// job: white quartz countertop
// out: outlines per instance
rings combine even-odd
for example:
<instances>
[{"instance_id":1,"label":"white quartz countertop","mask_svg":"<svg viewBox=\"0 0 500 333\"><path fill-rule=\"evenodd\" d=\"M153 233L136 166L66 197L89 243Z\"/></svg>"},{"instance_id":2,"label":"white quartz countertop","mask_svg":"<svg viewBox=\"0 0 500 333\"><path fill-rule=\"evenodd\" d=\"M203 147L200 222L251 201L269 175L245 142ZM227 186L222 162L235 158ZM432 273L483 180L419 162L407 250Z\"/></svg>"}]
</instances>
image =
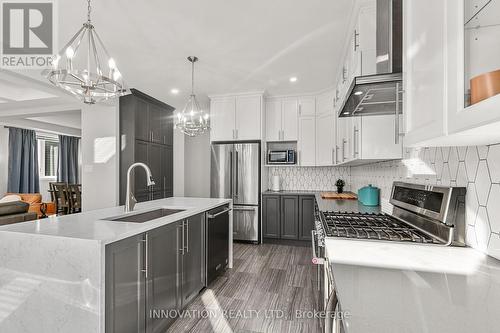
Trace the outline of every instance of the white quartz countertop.
<instances>
[{"instance_id":1,"label":"white quartz countertop","mask_svg":"<svg viewBox=\"0 0 500 333\"><path fill-rule=\"evenodd\" d=\"M196 198L172 197L158 200L139 203L136 205L134 211L127 214L132 215L159 208L178 209L184 209L184 211L143 223L108 221L103 219L126 215L124 212L124 207L120 206L63 216L53 216L45 219L2 226L0 228L0 232L11 232L38 235L81 239L98 241L106 244L138 234L206 211L231 202L231 199Z\"/></svg>"},{"instance_id":2,"label":"white quartz countertop","mask_svg":"<svg viewBox=\"0 0 500 333\"><path fill-rule=\"evenodd\" d=\"M407 332L419 333L500 332L500 261L471 248L449 247L367 241L326 239L326 252L331 265L339 300L343 311L350 312L345 321L346 333Z\"/></svg>"}]
</instances>

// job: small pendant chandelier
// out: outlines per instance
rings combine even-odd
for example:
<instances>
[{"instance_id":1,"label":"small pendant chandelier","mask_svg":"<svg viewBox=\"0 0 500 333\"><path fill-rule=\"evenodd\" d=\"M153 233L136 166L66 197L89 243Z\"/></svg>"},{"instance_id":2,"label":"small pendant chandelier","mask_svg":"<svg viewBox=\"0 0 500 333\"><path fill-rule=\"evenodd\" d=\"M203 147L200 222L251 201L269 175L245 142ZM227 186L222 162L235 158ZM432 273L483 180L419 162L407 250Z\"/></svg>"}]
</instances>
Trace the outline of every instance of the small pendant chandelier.
<instances>
[{"instance_id":1,"label":"small pendant chandelier","mask_svg":"<svg viewBox=\"0 0 500 333\"><path fill-rule=\"evenodd\" d=\"M56 86L68 91L87 104L92 104L123 95L126 90L121 74L117 67L114 59L110 57L91 21L91 0L87 0L88 5L87 20L82 27L71 39L64 47L61 51L52 58L52 67L47 73L47 77L50 82Z\"/></svg>"},{"instance_id":2,"label":"small pendant chandelier","mask_svg":"<svg viewBox=\"0 0 500 333\"><path fill-rule=\"evenodd\" d=\"M182 111L176 114L176 120L175 127L183 133L188 136L193 137L202 134L210 129L209 124L209 114L204 111L200 106L198 102L194 93L194 63L199 60L196 56L191 56L186 59L191 62L192 66L192 85L191 94L185 106Z\"/></svg>"}]
</instances>

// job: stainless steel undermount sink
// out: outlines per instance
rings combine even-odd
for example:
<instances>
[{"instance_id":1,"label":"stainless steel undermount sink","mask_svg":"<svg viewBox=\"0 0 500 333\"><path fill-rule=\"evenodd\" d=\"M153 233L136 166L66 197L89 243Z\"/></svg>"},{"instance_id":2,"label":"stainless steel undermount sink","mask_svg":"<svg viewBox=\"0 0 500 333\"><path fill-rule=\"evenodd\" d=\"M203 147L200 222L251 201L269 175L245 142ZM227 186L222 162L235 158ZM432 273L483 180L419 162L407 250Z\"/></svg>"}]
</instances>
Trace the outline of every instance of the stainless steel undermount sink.
<instances>
[{"instance_id":1,"label":"stainless steel undermount sink","mask_svg":"<svg viewBox=\"0 0 500 333\"><path fill-rule=\"evenodd\" d=\"M141 213L122 216L116 217L105 218L104 220L112 221L127 222L142 223L181 212L183 212L183 209L171 209L161 208Z\"/></svg>"}]
</instances>

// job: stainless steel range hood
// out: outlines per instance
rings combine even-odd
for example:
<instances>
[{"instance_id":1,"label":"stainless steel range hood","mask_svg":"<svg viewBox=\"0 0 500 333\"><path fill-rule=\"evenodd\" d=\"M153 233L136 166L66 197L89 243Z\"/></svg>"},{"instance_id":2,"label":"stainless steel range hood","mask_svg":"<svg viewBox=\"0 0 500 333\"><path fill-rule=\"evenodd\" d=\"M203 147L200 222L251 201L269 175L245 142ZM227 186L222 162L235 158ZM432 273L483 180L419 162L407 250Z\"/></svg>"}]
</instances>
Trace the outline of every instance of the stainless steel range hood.
<instances>
[{"instance_id":1,"label":"stainless steel range hood","mask_svg":"<svg viewBox=\"0 0 500 333\"><path fill-rule=\"evenodd\" d=\"M376 56L377 74L373 75L356 77L349 87L347 96L340 110L339 117L345 117L367 115L378 115L399 113L402 109L402 10L402 0L377 0L376 21L376 45L377 49Z\"/></svg>"}]
</instances>

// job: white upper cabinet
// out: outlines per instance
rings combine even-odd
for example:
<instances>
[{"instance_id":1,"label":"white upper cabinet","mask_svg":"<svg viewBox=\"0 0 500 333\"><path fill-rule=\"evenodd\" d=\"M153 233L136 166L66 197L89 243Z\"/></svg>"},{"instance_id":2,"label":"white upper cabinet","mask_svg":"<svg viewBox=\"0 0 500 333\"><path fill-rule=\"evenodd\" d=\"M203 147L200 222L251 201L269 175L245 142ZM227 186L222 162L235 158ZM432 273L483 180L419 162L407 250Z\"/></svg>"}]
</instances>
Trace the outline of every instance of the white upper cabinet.
<instances>
[{"instance_id":1,"label":"white upper cabinet","mask_svg":"<svg viewBox=\"0 0 500 333\"><path fill-rule=\"evenodd\" d=\"M500 95L493 96L467 108L465 92L471 69L475 65L463 55L470 55L471 49L480 45L481 23L467 30L464 9L473 0L422 0L416 1L404 0L404 37L403 41L404 55L404 108L406 133L405 144L409 146L438 146L491 144L500 142ZM480 51L481 56L480 65L493 62L497 64L490 69L500 69L500 47L491 38L490 32L495 30L488 28L488 32L483 38L487 46ZM500 38L500 29L496 29L496 41ZM490 8L497 14L499 7ZM500 16L494 14L495 19L500 22ZM488 11L486 6L482 11ZM494 0L491 4L498 3Z\"/></svg>"},{"instance_id":2,"label":"white upper cabinet","mask_svg":"<svg viewBox=\"0 0 500 333\"><path fill-rule=\"evenodd\" d=\"M299 131L298 146L297 155L298 159L297 161L300 166L316 166L316 119L314 115L311 116L304 116L299 118Z\"/></svg>"},{"instance_id":3,"label":"white upper cabinet","mask_svg":"<svg viewBox=\"0 0 500 333\"><path fill-rule=\"evenodd\" d=\"M281 139L282 126L281 122L282 118L282 104L281 100L277 99L268 99L265 103L266 107L265 108L266 117L265 115L266 137L266 141L280 141Z\"/></svg>"},{"instance_id":4,"label":"white upper cabinet","mask_svg":"<svg viewBox=\"0 0 500 333\"><path fill-rule=\"evenodd\" d=\"M379 116L372 116L341 118L337 119L338 124L337 128L338 134L338 156L336 164L345 165L359 165L379 161L394 159L401 159L403 151L402 144L396 134L396 118L392 115L381 115Z\"/></svg>"},{"instance_id":5,"label":"white upper cabinet","mask_svg":"<svg viewBox=\"0 0 500 333\"><path fill-rule=\"evenodd\" d=\"M232 96L211 96L210 109L210 127L211 125L210 138L211 141L227 141L250 140L260 140L262 137L261 125L263 98L262 94L243 94Z\"/></svg>"},{"instance_id":6,"label":"white upper cabinet","mask_svg":"<svg viewBox=\"0 0 500 333\"><path fill-rule=\"evenodd\" d=\"M210 127L211 125L210 137L211 141L228 141L235 140L235 113L236 97L228 97L226 98L219 98L211 99L210 108Z\"/></svg>"},{"instance_id":7,"label":"white upper cabinet","mask_svg":"<svg viewBox=\"0 0 500 333\"><path fill-rule=\"evenodd\" d=\"M314 96L308 97L300 97L298 101L299 112L299 116L301 117L306 116L315 116L316 112L316 99Z\"/></svg>"},{"instance_id":8,"label":"white upper cabinet","mask_svg":"<svg viewBox=\"0 0 500 333\"><path fill-rule=\"evenodd\" d=\"M335 155L336 153L336 132L337 134L336 124L337 114L334 108L334 98L335 93L335 90L325 91L316 98L316 166L331 166L337 163Z\"/></svg>"},{"instance_id":9,"label":"white upper cabinet","mask_svg":"<svg viewBox=\"0 0 500 333\"><path fill-rule=\"evenodd\" d=\"M307 97L300 97L298 100L299 111L298 126L298 148L297 152L298 156L298 164L302 166L316 166L316 98L312 95Z\"/></svg>"},{"instance_id":10,"label":"white upper cabinet","mask_svg":"<svg viewBox=\"0 0 500 333\"><path fill-rule=\"evenodd\" d=\"M282 116L282 141L298 141L298 98L284 98L282 106L283 111Z\"/></svg>"},{"instance_id":11,"label":"white upper cabinet","mask_svg":"<svg viewBox=\"0 0 500 333\"><path fill-rule=\"evenodd\" d=\"M254 96L240 96L236 97L236 128L235 126L237 140L257 140L261 138L261 112L263 100L262 101L262 96L258 95Z\"/></svg>"},{"instance_id":12,"label":"white upper cabinet","mask_svg":"<svg viewBox=\"0 0 500 333\"><path fill-rule=\"evenodd\" d=\"M336 149L336 130L335 126L336 122L336 115L332 112L325 112L322 114L318 114L316 118L316 166L331 166L337 164L338 153ZM335 155L337 152L337 157Z\"/></svg>"},{"instance_id":13,"label":"white upper cabinet","mask_svg":"<svg viewBox=\"0 0 500 333\"><path fill-rule=\"evenodd\" d=\"M449 41L447 53L448 71L448 112L447 117L448 123L448 134L453 137L465 137L473 135L481 139L474 144L487 144L500 142L500 94L495 95L470 106L471 79L491 72L500 70L500 4L498 0L491 1L481 0L464 0L456 1L447 0L447 35Z\"/></svg>"},{"instance_id":14,"label":"white upper cabinet","mask_svg":"<svg viewBox=\"0 0 500 333\"><path fill-rule=\"evenodd\" d=\"M411 145L445 135L444 113L446 108L445 100L446 92L446 61L445 56L446 34L444 21L446 10L446 1L424 0L415 1L408 0L403 3L404 13L404 56L405 60L404 67L404 83L405 89L403 110L406 116L406 130L405 143Z\"/></svg>"},{"instance_id":15,"label":"white upper cabinet","mask_svg":"<svg viewBox=\"0 0 500 333\"><path fill-rule=\"evenodd\" d=\"M299 109L298 98L271 98L266 100L266 141L272 142L281 141L298 141L298 111Z\"/></svg>"},{"instance_id":16,"label":"white upper cabinet","mask_svg":"<svg viewBox=\"0 0 500 333\"><path fill-rule=\"evenodd\" d=\"M339 164L347 162L350 160L350 153L349 146L350 142L349 137L350 139L349 131L350 133L351 118L337 118L336 125L336 147L335 156L336 164Z\"/></svg>"},{"instance_id":17,"label":"white upper cabinet","mask_svg":"<svg viewBox=\"0 0 500 333\"><path fill-rule=\"evenodd\" d=\"M355 41L357 46L355 51L360 51L357 55L357 63L361 64L360 68L355 68L362 75L367 75L376 74L376 3L373 1L361 8L360 11L357 22L357 29L356 33L357 35Z\"/></svg>"},{"instance_id":18,"label":"white upper cabinet","mask_svg":"<svg viewBox=\"0 0 500 333\"><path fill-rule=\"evenodd\" d=\"M335 92L333 90L331 91L327 91L318 96L316 100L316 115L322 115L328 113L334 113L334 97Z\"/></svg>"}]
</instances>

